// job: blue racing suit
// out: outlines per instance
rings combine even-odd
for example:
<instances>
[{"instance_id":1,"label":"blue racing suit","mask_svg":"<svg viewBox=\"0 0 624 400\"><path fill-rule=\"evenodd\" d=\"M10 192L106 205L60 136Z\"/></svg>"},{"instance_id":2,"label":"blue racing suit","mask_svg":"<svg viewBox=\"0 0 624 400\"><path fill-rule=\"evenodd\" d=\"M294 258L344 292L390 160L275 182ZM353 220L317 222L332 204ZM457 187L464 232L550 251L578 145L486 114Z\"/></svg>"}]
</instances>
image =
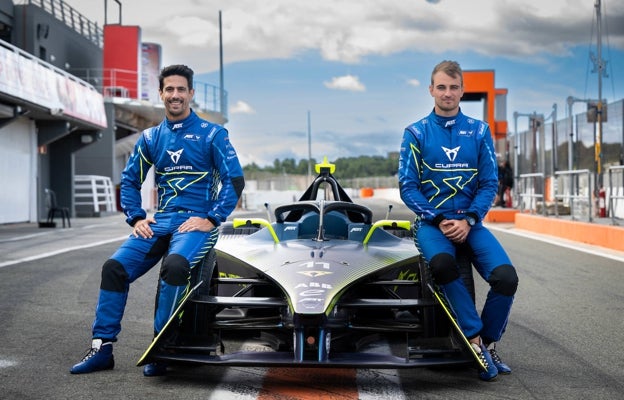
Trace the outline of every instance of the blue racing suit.
<instances>
[{"instance_id":1,"label":"blue racing suit","mask_svg":"<svg viewBox=\"0 0 624 400\"><path fill-rule=\"evenodd\" d=\"M416 215L416 242L429 264L434 279L444 292L456 315L460 326L467 337L472 338L481 335L485 343L499 341L506 327L518 281L515 269L505 251L493 235L482 225L482 221L490 207L497 192L498 184L497 161L489 126L484 122L467 117L460 111L455 117L441 117L432 112L428 116L406 128L402 140L398 170L401 199ZM480 317L472 299L459 274L456 259L456 246L439 230L439 223L445 219L465 219L470 216L475 222L465 240L474 252L473 265L481 276L491 285Z\"/></svg>"},{"instance_id":2,"label":"blue racing suit","mask_svg":"<svg viewBox=\"0 0 624 400\"><path fill-rule=\"evenodd\" d=\"M93 338L115 341L120 330L130 284L150 270L166 254L162 263L154 324L154 332L158 333L172 314L180 300L189 288L190 272L214 246L218 237L218 228L208 232L195 231L180 233L177 228L191 216L208 218L216 227L225 220L235 208L244 186L243 173L236 153L229 141L228 133L223 127L204 120L191 110L191 114L184 120L172 122L166 119L158 125L142 132L122 174L121 181L121 204L128 223L133 226L136 221L146 218L146 211L141 208L141 187L151 167L154 167L155 181L158 191L158 209L154 216L156 223L150 225L154 234L152 238L130 236L103 266L100 291L93 328Z\"/></svg>"}]
</instances>

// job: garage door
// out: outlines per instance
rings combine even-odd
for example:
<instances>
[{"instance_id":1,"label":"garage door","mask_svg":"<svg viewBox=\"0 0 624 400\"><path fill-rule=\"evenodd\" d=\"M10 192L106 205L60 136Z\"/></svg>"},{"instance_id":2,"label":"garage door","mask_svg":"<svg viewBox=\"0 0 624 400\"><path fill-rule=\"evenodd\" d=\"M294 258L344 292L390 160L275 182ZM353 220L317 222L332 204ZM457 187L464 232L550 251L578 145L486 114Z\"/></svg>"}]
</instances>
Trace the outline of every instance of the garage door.
<instances>
[{"instance_id":1,"label":"garage door","mask_svg":"<svg viewBox=\"0 0 624 400\"><path fill-rule=\"evenodd\" d=\"M0 128L0 224L22 222L36 222L36 158L37 150L34 123L26 118L19 118Z\"/></svg>"}]
</instances>

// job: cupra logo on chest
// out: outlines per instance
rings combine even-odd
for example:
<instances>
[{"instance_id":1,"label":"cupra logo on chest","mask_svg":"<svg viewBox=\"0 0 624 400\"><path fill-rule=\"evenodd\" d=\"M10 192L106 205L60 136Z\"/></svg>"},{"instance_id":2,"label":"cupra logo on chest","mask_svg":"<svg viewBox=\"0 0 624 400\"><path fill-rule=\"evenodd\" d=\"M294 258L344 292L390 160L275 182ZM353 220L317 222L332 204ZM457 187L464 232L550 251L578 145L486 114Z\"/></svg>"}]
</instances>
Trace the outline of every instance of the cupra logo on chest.
<instances>
[{"instance_id":1,"label":"cupra logo on chest","mask_svg":"<svg viewBox=\"0 0 624 400\"><path fill-rule=\"evenodd\" d=\"M167 152L170 156L171 160L176 164L177 164L184 149L179 149L181 150L173 151L167 150Z\"/></svg>"},{"instance_id":2,"label":"cupra logo on chest","mask_svg":"<svg viewBox=\"0 0 624 400\"><path fill-rule=\"evenodd\" d=\"M442 148L446 155L449 160L449 161L453 162L457 156L458 152L459 151L461 146L458 146L452 149L447 148L443 146L442 147Z\"/></svg>"}]
</instances>

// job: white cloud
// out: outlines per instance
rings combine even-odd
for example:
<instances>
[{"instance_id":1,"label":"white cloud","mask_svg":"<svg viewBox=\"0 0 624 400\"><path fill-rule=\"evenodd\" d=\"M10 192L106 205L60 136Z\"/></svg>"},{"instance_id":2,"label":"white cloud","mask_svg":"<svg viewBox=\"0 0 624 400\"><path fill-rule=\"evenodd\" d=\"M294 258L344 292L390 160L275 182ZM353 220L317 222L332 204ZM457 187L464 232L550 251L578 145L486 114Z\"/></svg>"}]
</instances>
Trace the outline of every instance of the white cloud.
<instances>
[{"instance_id":1,"label":"white cloud","mask_svg":"<svg viewBox=\"0 0 624 400\"><path fill-rule=\"evenodd\" d=\"M229 107L229 112L232 114L255 114L256 112L248 103L238 100L234 105Z\"/></svg>"},{"instance_id":2,"label":"white cloud","mask_svg":"<svg viewBox=\"0 0 624 400\"><path fill-rule=\"evenodd\" d=\"M588 45L595 41L595 13L593 0L497 0L383 0L274 0L262 2L255 0L177 0L173 9L169 0L136 0L123 5L123 25L140 25L143 41L161 44L163 65L182 63L192 66L198 76L210 76L207 81L215 83L219 65L219 11L222 11L223 62L229 99L246 99L238 102L230 101L228 128L244 163L253 160L262 165L270 164L274 158L307 158L306 112L312 111L312 155L319 160L324 154L332 158L363 154L381 154L397 150L403 127L430 112L432 103L427 90L432 66L443 58L458 59L464 69L491 69L496 71L496 86L509 89L506 107L510 125L513 111L549 113L554 101L564 106L567 95L583 98L595 97L596 74L587 77ZM603 52L612 81L604 81L605 94L611 99L621 99L624 38L624 0L604 0L603 33L610 50ZM64 0L78 12L103 26L103 12L92 5L93 0ZM461 109L478 118L484 113L480 102L464 102ZM345 100L344 93L327 92L331 90L367 92ZM108 2L113 24L117 22L113 2Z\"/></svg>"},{"instance_id":3,"label":"white cloud","mask_svg":"<svg viewBox=\"0 0 624 400\"><path fill-rule=\"evenodd\" d=\"M336 77L332 78L331 82L324 82L324 84L327 88L340 90L353 91L357 91L361 92L366 90L365 86L360 82L358 77L349 74L344 76Z\"/></svg>"},{"instance_id":4,"label":"white cloud","mask_svg":"<svg viewBox=\"0 0 624 400\"><path fill-rule=\"evenodd\" d=\"M189 15L187 16L175 16L173 17L165 23L164 28L175 34L177 36L184 39L178 43L184 46L197 46L199 47L209 45L213 46L218 45L218 38L211 33L218 30L218 26L212 21L208 19L193 15Z\"/></svg>"},{"instance_id":5,"label":"white cloud","mask_svg":"<svg viewBox=\"0 0 624 400\"><path fill-rule=\"evenodd\" d=\"M150 0L148 17L145 11L147 1L125 2L124 7L124 24L141 26L143 39L163 45L163 64L176 63L183 59L199 73L215 71L219 64L219 9L222 14L222 33L225 63L265 59L293 58L305 51L317 51L326 60L350 64L362 63L369 56L394 54L407 51L439 54L447 52L472 50L487 56L514 59L538 59L544 53L567 55L570 47L588 43L594 8L589 0L525 0L521 2L510 0L495 1L483 0L406 1L402 0L345 0L338 2L331 0L274 0L267 2L240 0L225 2L221 0L178 0L173 11L169 0ZM624 32L616 28L624 13L624 1L609 1L608 16L611 22L611 45L624 47ZM102 12L92 7L91 0L66 0L79 12L103 25Z\"/></svg>"}]
</instances>

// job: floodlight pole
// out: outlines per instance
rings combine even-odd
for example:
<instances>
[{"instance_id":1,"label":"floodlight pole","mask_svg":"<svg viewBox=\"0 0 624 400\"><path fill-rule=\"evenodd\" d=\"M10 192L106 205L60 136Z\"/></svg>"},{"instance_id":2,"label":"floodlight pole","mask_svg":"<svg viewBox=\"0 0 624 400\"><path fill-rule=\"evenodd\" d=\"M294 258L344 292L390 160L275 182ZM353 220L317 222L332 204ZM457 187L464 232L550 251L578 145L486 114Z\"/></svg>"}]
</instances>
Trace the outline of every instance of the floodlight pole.
<instances>
[{"instance_id":1,"label":"floodlight pole","mask_svg":"<svg viewBox=\"0 0 624 400\"><path fill-rule=\"evenodd\" d=\"M122 5L120 1L118 0L112 0L115 1L119 6L119 25L123 24L122 23ZM107 0L105 0L104 3L104 9L105 7L104 14L104 25L106 25L108 24L107 17L107 8L108 10L107 4Z\"/></svg>"},{"instance_id":2,"label":"floodlight pole","mask_svg":"<svg viewBox=\"0 0 624 400\"><path fill-rule=\"evenodd\" d=\"M598 99L596 107L596 126L595 145L596 178L595 187L596 193L602 185L602 133L603 111L605 104L603 103L602 92L602 77L604 73L606 76L606 61L602 59L602 41L601 6L601 0L596 0L595 5L597 21L597 55L591 57L594 64L594 70L591 72L597 72L598 76Z\"/></svg>"}]
</instances>

